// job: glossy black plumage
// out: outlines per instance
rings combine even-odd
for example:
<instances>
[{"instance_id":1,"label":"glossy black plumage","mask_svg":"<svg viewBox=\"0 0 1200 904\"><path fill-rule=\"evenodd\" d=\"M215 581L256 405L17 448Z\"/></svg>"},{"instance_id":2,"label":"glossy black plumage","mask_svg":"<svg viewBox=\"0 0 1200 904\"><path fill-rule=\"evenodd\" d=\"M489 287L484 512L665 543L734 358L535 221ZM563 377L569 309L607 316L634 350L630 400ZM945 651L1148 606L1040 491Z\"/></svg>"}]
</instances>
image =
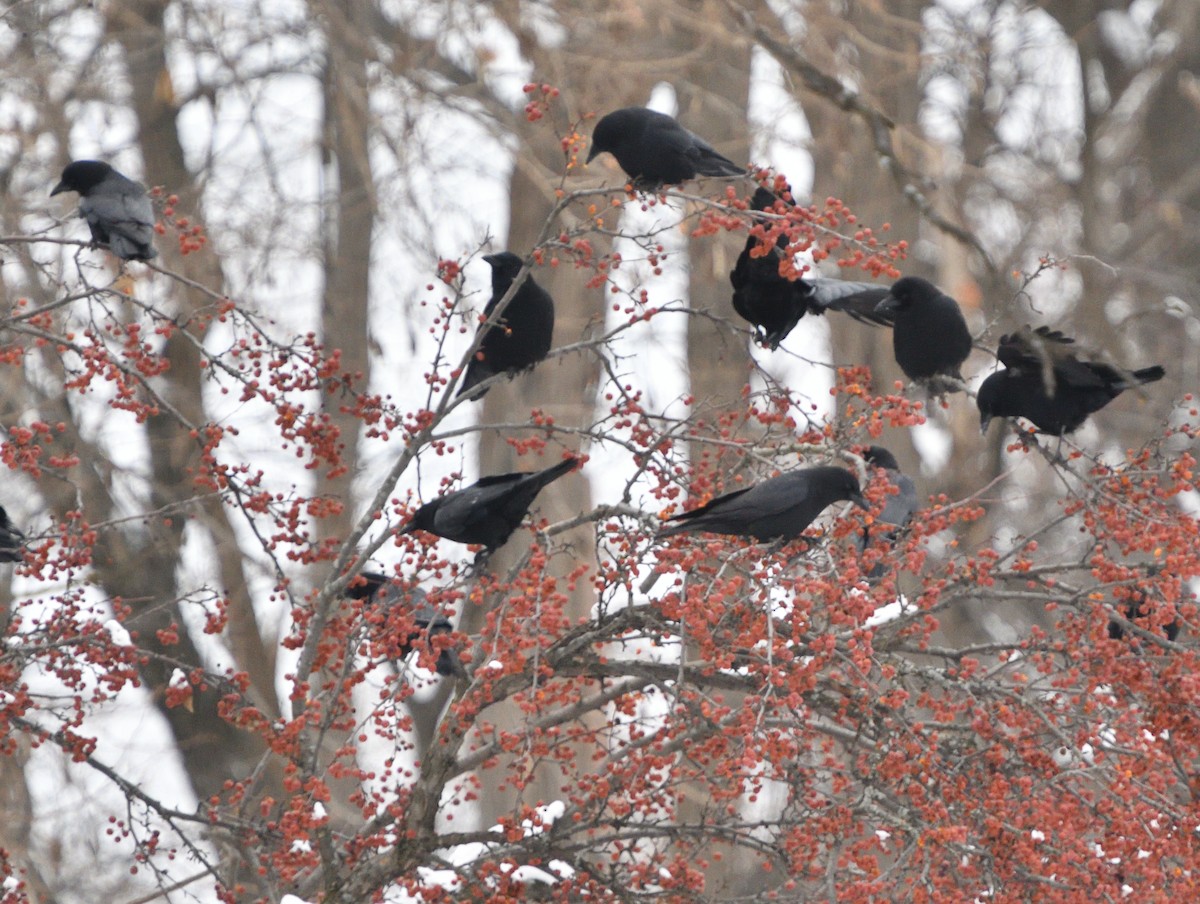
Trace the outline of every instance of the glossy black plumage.
<instances>
[{"instance_id":1,"label":"glossy black plumage","mask_svg":"<svg viewBox=\"0 0 1200 904\"><path fill-rule=\"evenodd\" d=\"M0 505L0 562L14 563L23 561L22 545L25 538L24 534L11 524L9 517L5 509Z\"/></svg>"},{"instance_id":2,"label":"glossy black plumage","mask_svg":"<svg viewBox=\"0 0 1200 904\"><path fill-rule=\"evenodd\" d=\"M488 390L474 388L481 382L496 374L507 373L510 377L533 367L546 357L551 348L555 316L554 304L550 295L528 273L495 324L487 328L476 352L468 364L456 396L466 395L481 398ZM492 296L484 310L484 317L489 319L523 267L523 260L511 251L483 256L492 269Z\"/></svg>"},{"instance_id":3,"label":"glossy black plumage","mask_svg":"<svg viewBox=\"0 0 1200 904\"><path fill-rule=\"evenodd\" d=\"M676 184L693 179L698 175L717 176L743 175L747 171L720 154L708 143L682 126L673 117L642 107L628 107L611 112L599 120L594 128L588 162L603 152L611 152L625 172L640 186Z\"/></svg>"},{"instance_id":4,"label":"glossy black plumage","mask_svg":"<svg viewBox=\"0 0 1200 904\"><path fill-rule=\"evenodd\" d=\"M858 543L860 551L865 550L869 542L882 542L894 547L900 534L907 525L918 508L919 504L915 486L912 480L901 472L899 464L892 453L884 447L870 446L863 453L863 460L870 466L884 469L887 480L898 492L886 496L884 507L871 525L863 530ZM871 575L876 577L882 569L878 567Z\"/></svg>"},{"instance_id":5,"label":"glossy black plumage","mask_svg":"<svg viewBox=\"0 0 1200 904\"><path fill-rule=\"evenodd\" d=\"M424 634L427 643L436 635L453 633L453 626L446 616L428 604L425 592L419 588L403 589L398 586L387 576L379 573L363 571L358 576L362 579L346 589L346 597L353 599L368 599L375 600L389 607L403 605L411 610L413 624L416 629L397 645L396 658L402 660L412 652L413 646ZM437 673L445 676L466 674L456 650L448 647L439 651L435 666Z\"/></svg>"},{"instance_id":6,"label":"glossy black plumage","mask_svg":"<svg viewBox=\"0 0 1200 904\"><path fill-rule=\"evenodd\" d=\"M579 459L568 458L540 472L527 473L519 472L482 478L472 486L437 497L419 508L401 532L405 535L419 529L459 543L484 545L489 553L504 544L520 524L537 495L545 486L575 468Z\"/></svg>"},{"instance_id":7,"label":"glossy black plumage","mask_svg":"<svg viewBox=\"0 0 1200 904\"><path fill-rule=\"evenodd\" d=\"M150 260L158 254L153 245L155 219L153 209L143 186L118 172L104 161L82 160L70 163L64 170L60 181L52 191L51 196L66 191L75 191L81 195L79 210L89 225L93 241L108 248L114 255L125 260Z\"/></svg>"},{"instance_id":8,"label":"glossy black plumage","mask_svg":"<svg viewBox=\"0 0 1200 904\"><path fill-rule=\"evenodd\" d=\"M729 275L733 290L732 303L736 312L755 327L755 341L773 351L807 313L822 315L827 310L841 311L862 322L890 326L893 320L889 314L876 312L878 305L889 293L889 289L868 283L815 277L807 277L790 280L779 272L786 254L776 245L761 257L752 253L762 242L751 234ZM771 211L776 203L787 204L765 188L759 187L751 201L751 210Z\"/></svg>"},{"instance_id":9,"label":"glossy black plumage","mask_svg":"<svg viewBox=\"0 0 1200 904\"><path fill-rule=\"evenodd\" d=\"M792 539L800 535L826 507L839 501L851 501L864 508L866 504L855 476L841 467L822 466L791 471L744 489L715 498L703 506L667 519L673 523L659 531L659 539L687 532L700 531L749 537L762 541L779 538Z\"/></svg>"},{"instance_id":10,"label":"glossy black plumage","mask_svg":"<svg viewBox=\"0 0 1200 904\"><path fill-rule=\"evenodd\" d=\"M980 387L977 402L981 417L981 428L984 432L993 417L1023 417L1048 434L1060 436L1074 431L1093 413L1097 412L1128 388L1161 380L1165 374L1165 369L1157 365L1129 372L1105 363L1081 360L1070 347L1074 340L1043 326L1034 330L1026 325L1018 332L1001 337L998 356L1004 368L989 376Z\"/></svg>"},{"instance_id":11,"label":"glossy black plumage","mask_svg":"<svg viewBox=\"0 0 1200 904\"><path fill-rule=\"evenodd\" d=\"M889 295L876 308L876 313L893 316L893 347L896 360L903 372L912 380L924 383L936 394L961 388L961 366L972 350L972 339L964 317L957 302L928 281L918 277L903 277L891 286Z\"/></svg>"}]
</instances>

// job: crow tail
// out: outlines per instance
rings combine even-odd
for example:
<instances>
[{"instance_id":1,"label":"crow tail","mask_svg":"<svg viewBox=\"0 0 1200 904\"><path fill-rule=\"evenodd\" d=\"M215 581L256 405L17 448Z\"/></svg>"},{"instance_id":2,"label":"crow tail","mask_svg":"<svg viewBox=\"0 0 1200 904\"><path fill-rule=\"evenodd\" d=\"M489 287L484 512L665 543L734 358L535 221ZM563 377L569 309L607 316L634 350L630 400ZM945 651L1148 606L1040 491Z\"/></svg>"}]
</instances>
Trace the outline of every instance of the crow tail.
<instances>
[{"instance_id":1,"label":"crow tail","mask_svg":"<svg viewBox=\"0 0 1200 904\"><path fill-rule=\"evenodd\" d=\"M557 464L545 470L538 473L538 482L539 488L543 488L550 483L574 469L579 464L579 459L573 455L564 459Z\"/></svg>"},{"instance_id":2,"label":"crow tail","mask_svg":"<svg viewBox=\"0 0 1200 904\"><path fill-rule=\"evenodd\" d=\"M1165 369L1161 366L1156 365L1131 372L1135 380L1134 386L1159 381L1165 376Z\"/></svg>"}]
</instances>

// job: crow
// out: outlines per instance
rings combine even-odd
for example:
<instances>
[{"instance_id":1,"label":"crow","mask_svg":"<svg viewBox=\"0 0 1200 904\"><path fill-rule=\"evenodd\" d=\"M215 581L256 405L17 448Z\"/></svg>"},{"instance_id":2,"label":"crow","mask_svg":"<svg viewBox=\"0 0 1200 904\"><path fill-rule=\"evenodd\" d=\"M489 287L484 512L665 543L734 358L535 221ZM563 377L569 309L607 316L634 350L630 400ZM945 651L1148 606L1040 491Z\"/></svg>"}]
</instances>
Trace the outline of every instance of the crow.
<instances>
[{"instance_id":1,"label":"crow","mask_svg":"<svg viewBox=\"0 0 1200 904\"><path fill-rule=\"evenodd\" d=\"M482 478L472 486L445 494L420 507L400 533L406 535L419 529L459 543L483 545L487 555L504 544L520 524L538 493L550 483L575 468L580 459L570 457L545 470L531 473L513 473Z\"/></svg>"},{"instance_id":2,"label":"crow","mask_svg":"<svg viewBox=\"0 0 1200 904\"><path fill-rule=\"evenodd\" d=\"M887 482L899 492L888 495L883 509L874 519L870 527L864 528L857 544L860 552L864 551L870 541L871 527L883 529L876 535L890 546L894 547L902 530L907 526L918 506L918 500L915 485L909 477L901 473L898 462L890 451L880 446L870 446L861 455L867 464L884 470ZM878 577L882 572L882 564L871 572L871 577Z\"/></svg>"},{"instance_id":3,"label":"crow","mask_svg":"<svg viewBox=\"0 0 1200 904\"><path fill-rule=\"evenodd\" d=\"M1147 596L1142 592L1137 592L1128 599L1122 609L1122 613L1126 619L1149 631L1157 633L1161 630L1169 641L1174 642L1178 637L1180 630L1180 624L1177 617L1159 628L1153 625L1147 620L1151 613L1146 608ZM1110 639L1119 640L1125 637L1126 629L1122 624L1114 619L1109 619L1107 626L1107 632Z\"/></svg>"},{"instance_id":4,"label":"crow","mask_svg":"<svg viewBox=\"0 0 1200 904\"><path fill-rule=\"evenodd\" d=\"M888 295L875 309L877 314L894 317L893 348L898 365L910 379L924 384L935 394L961 389L961 366L972 350L972 338L958 303L926 280L918 277L903 277L893 284Z\"/></svg>"},{"instance_id":5,"label":"crow","mask_svg":"<svg viewBox=\"0 0 1200 904\"><path fill-rule=\"evenodd\" d=\"M638 187L654 187L665 184L676 184L693 179L698 175L715 176L729 176L744 175L747 171L720 154L708 143L682 126L670 116L643 107L628 107L611 112L598 121L593 132L591 147L587 163L603 152L610 152Z\"/></svg>"},{"instance_id":6,"label":"crow","mask_svg":"<svg viewBox=\"0 0 1200 904\"><path fill-rule=\"evenodd\" d=\"M481 398L488 389L476 390L475 386L494 375L505 372L511 376L532 368L546 357L551 347L555 316L554 303L550 295L535 282L531 274L527 274L495 324L481 327L485 332L476 352L468 364L456 397L464 395ZM499 303L507 293L523 265L522 258L508 251L486 255L482 258L492 267L492 296L484 311L485 319L489 319Z\"/></svg>"},{"instance_id":7,"label":"crow","mask_svg":"<svg viewBox=\"0 0 1200 904\"><path fill-rule=\"evenodd\" d=\"M10 523L9 517L5 509L0 505L0 563L6 562L11 563L23 561L22 544L25 538L24 534Z\"/></svg>"},{"instance_id":8,"label":"crow","mask_svg":"<svg viewBox=\"0 0 1200 904\"><path fill-rule=\"evenodd\" d=\"M1157 365L1130 372L1104 363L1081 360L1070 348L1074 340L1045 326L1035 329L1025 326L1018 332L1002 336L997 355L1004 368L990 375L979 388L977 403L981 416L981 430L985 432L993 417L1024 417L1047 434L1058 436L1075 431L1090 414L1097 412L1128 388L1157 381L1165 376L1164 368Z\"/></svg>"},{"instance_id":9,"label":"crow","mask_svg":"<svg viewBox=\"0 0 1200 904\"><path fill-rule=\"evenodd\" d=\"M860 507L868 508L857 480L851 473L841 467L821 466L786 473L741 490L718 497L702 506L667 519L676 523L659 530L659 540L692 530L748 537L763 541L779 538L789 540L799 536L827 506L839 501L851 501Z\"/></svg>"},{"instance_id":10,"label":"crow","mask_svg":"<svg viewBox=\"0 0 1200 904\"><path fill-rule=\"evenodd\" d=\"M733 291L732 303L736 312L755 327L755 341L773 351L806 314L822 315L829 309L841 311L862 322L891 327L893 317L886 313L876 313L877 304L890 294L887 289L872 284L817 277L789 279L779 271L786 258L786 253L775 244L762 256L752 254L763 242L751 233L729 276ZM768 189L759 187L751 200L751 210L770 211L780 199Z\"/></svg>"},{"instance_id":11,"label":"crow","mask_svg":"<svg viewBox=\"0 0 1200 904\"><path fill-rule=\"evenodd\" d=\"M362 571L359 576L363 581L353 583L346 591L347 598L376 600L390 608L400 604L412 610L412 618L415 630L408 634L405 640L397 645L396 659L403 660L412 652L413 645L425 634L427 646L433 647L429 640L438 635L453 633L453 626L447 617L428 603L426 593L421 588L401 589L386 575L374 572ZM439 650L435 666L436 673L444 676L465 675L466 671L454 648L447 647Z\"/></svg>"},{"instance_id":12,"label":"crow","mask_svg":"<svg viewBox=\"0 0 1200 904\"><path fill-rule=\"evenodd\" d=\"M79 160L68 164L63 171L60 181L51 192L51 196L66 191L76 191L81 197L79 211L90 227L93 243L107 247L115 256L125 260L146 261L158 256L153 244L155 220L154 212L143 185L129 179L104 162L93 160Z\"/></svg>"}]
</instances>

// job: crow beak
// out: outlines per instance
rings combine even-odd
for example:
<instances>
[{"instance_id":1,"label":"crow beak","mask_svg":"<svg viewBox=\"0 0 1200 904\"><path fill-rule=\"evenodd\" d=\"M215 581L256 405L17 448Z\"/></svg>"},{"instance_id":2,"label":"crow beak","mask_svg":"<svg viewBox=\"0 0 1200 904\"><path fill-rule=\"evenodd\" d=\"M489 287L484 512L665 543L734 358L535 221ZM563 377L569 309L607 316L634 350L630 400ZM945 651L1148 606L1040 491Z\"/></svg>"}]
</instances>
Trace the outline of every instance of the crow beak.
<instances>
[{"instance_id":1,"label":"crow beak","mask_svg":"<svg viewBox=\"0 0 1200 904\"><path fill-rule=\"evenodd\" d=\"M589 163L602 151L593 144L586 159L585 163Z\"/></svg>"},{"instance_id":2,"label":"crow beak","mask_svg":"<svg viewBox=\"0 0 1200 904\"><path fill-rule=\"evenodd\" d=\"M981 435L986 435L989 426L992 419L992 415L981 414L981 425L980 429Z\"/></svg>"},{"instance_id":3,"label":"crow beak","mask_svg":"<svg viewBox=\"0 0 1200 904\"><path fill-rule=\"evenodd\" d=\"M486 262L491 266L495 265L499 256L495 254L488 254L484 255L482 259Z\"/></svg>"},{"instance_id":4,"label":"crow beak","mask_svg":"<svg viewBox=\"0 0 1200 904\"><path fill-rule=\"evenodd\" d=\"M69 191L71 189L63 182L59 182L56 186L50 193L51 197L65 191Z\"/></svg>"},{"instance_id":5,"label":"crow beak","mask_svg":"<svg viewBox=\"0 0 1200 904\"><path fill-rule=\"evenodd\" d=\"M857 506L868 511L870 510L870 505L866 499L859 493L854 494L850 500Z\"/></svg>"},{"instance_id":6,"label":"crow beak","mask_svg":"<svg viewBox=\"0 0 1200 904\"><path fill-rule=\"evenodd\" d=\"M889 294L880 301L873 311L878 314L894 314L897 310L897 301L895 297Z\"/></svg>"}]
</instances>

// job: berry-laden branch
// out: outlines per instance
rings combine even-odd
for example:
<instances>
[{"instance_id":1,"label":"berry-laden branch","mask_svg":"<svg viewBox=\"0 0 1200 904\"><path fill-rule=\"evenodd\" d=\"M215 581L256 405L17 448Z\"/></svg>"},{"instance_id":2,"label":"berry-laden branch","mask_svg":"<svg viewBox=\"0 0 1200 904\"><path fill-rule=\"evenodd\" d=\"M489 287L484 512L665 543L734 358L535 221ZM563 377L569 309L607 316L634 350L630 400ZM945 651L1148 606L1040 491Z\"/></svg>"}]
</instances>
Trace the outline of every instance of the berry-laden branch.
<instances>
[{"instance_id":1,"label":"berry-laden branch","mask_svg":"<svg viewBox=\"0 0 1200 904\"><path fill-rule=\"evenodd\" d=\"M60 285L52 298L18 305L5 323L4 368L68 399L62 420L9 424L2 454L42 494L118 466L98 429L88 459L55 452L99 410L138 437L151 422L173 441L146 454L188 473L197 509L220 500L240 526L234 543L256 569L258 602L286 614L284 688L276 710L253 697L244 662L232 661L227 597L210 578L179 577L173 597L126 600L88 586L105 538L120 534L128 554L169 542L184 573L184 534L171 523L190 502L161 501L144 462L123 464L140 482L100 481L138 513L94 519L81 503L21 551L20 537L2 548L30 582L60 580L10 607L0 661L0 714L14 735L50 744L104 775L140 815L122 826L156 869L160 822L217 878L224 900L239 899L238 868L207 853L211 840L230 841L268 886L349 903L404 893L490 901L521 898L690 901L709 893L705 870L720 857L752 858L781 896L823 900L1116 899L1126 886L1185 895L1198 850L1193 795L1200 743L1193 581L1200 573L1192 515L1197 414L1189 399L1159 434L1122 454L1089 455L1061 441L1019 433L1001 469L956 499L937 492L937 474L902 475L882 443L929 421L925 400L875 385L867 366L828 367L834 385L827 401L781 379L729 387L728 395L657 402L630 365L676 317L707 318L744 344L749 333L720 310L697 311L683 298L660 298L653 279L674 263L667 234L685 230L697 255L721 233L752 238L748 261L779 252L769 275L791 285L812 277L803 254L892 279L905 259L906 241L883 242L838 201L757 209L745 191L564 189L537 240L470 340L457 338L468 293L461 260L442 259L420 314L428 361L411 395L376 391L313 332L292 336L242 302L166 266L151 269L155 283L203 300L188 307L116 285ZM522 285L559 266L613 316L584 335L559 335L549 358L585 353L598 360L595 410L579 424L559 424L547 405L517 405L491 423L468 422L456 391L490 331L506 331ZM253 737L243 773L226 776L189 817L97 757L93 719L155 670L180 673L154 686L167 716L185 721L206 703L232 739ZM453 468L418 507L413 475L486 430L500 431L517 453L570 449L600 500L552 524L535 502L484 492L522 479L484 473L473 485ZM335 538L315 528L357 500L330 497L322 481L358 466L318 396L342 407L387 460L363 479L361 516ZM465 542L474 517L519 501L502 566ZM771 482L815 470L856 488L783 527L759 515L805 506L821 481ZM201 360L206 404L182 405L168 347ZM428 745L418 743L414 712L434 681L447 700ZM516 802L482 826L470 824L485 776ZM627 204L663 215L647 235L617 217ZM388 558L377 592L357 593L369 558ZM562 796L543 801L532 791L547 772L557 777ZM132 621L138 614L172 613L145 637ZM595 596L590 612L573 612L570 594L582 586ZM179 217L189 254L212 253ZM415 513L453 498L447 523ZM780 500L746 495L760 487L792 487ZM779 192L787 179L757 170L757 181ZM469 606L481 630L454 629ZM596 251L617 237L634 253ZM954 625L975 620L991 629L963 634ZM569 160L580 152L574 133L562 139ZM477 385L525 377L504 370Z\"/></svg>"}]
</instances>

